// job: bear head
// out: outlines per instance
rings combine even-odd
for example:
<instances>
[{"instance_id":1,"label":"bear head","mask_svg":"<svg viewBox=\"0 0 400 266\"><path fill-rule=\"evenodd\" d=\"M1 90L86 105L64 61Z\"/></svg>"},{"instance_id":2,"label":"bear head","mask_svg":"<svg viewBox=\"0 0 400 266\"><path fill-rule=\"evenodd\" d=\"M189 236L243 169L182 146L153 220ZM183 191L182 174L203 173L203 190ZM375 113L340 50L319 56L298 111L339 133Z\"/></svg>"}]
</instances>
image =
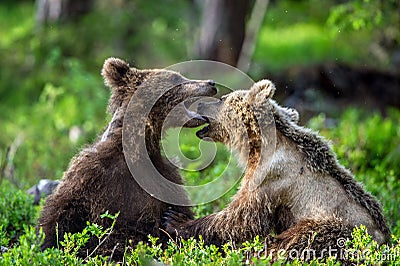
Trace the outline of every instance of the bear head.
<instances>
[{"instance_id":1,"label":"bear head","mask_svg":"<svg viewBox=\"0 0 400 266\"><path fill-rule=\"evenodd\" d=\"M297 123L299 119L299 115L296 110L279 106L275 101L271 99L275 91L275 86L270 80L262 80L257 82L248 90L238 90L225 95L219 100L212 102L199 104L197 112L208 120L208 125L196 133L198 137L205 140L221 142L231 148L239 151L250 148L250 153L253 148L259 148L262 142L260 128L271 126L274 121L274 116L278 115L283 118L293 123Z\"/></svg>"},{"instance_id":2,"label":"bear head","mask_svg":"<svg viewBox=\"0 0 400 266\"><path fill-rule=\"evenodd\" d=\"M111 95L108 106L108 112L113 116L113 120L123 115L136 90L146 90L142 100L146 103L146 99L151 98L156 96L158 100L152 107L152 111L149 118L153 124L159 124L169 114L171 110L179 105L182 106L174 112L177 119L177 126L185 120L184 126L189 127L194 127L204 123L206 121L201 117L195 115L185 108L184 101L194 97L207 96L211 96L217 93L214 81L210 80L190 80L178 73L173 71L162 69L147 69L141 70L130 66L123 60L116 58L110 58L106 60L102 69L102 75L107 86L111 88Z\"/></svg>"}]
</instances>

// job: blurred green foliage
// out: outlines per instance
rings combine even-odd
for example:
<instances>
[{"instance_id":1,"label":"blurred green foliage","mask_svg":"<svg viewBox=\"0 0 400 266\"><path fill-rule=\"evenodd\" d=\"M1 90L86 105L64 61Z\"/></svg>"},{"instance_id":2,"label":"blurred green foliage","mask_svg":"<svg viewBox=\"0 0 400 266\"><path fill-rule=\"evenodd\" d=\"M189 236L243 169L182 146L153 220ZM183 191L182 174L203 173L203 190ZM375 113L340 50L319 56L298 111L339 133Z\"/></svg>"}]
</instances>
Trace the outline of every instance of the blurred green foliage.
<instances>
[{"instance_id":1,"label":"blurred green foliage","mask_svg":"<svg viewBox=\"0 0 400 266\"><path fill-rule=\"evenodd\" d=\"M105 125L105 110L108 93L101 85L101 81L95 79L86 73L77 61L70 60L66 62L67 68L65 75L59 79L64 86L57 87L50 83L45 84L43 89L36 102L29 106L23 106L12 111L3 109L5 115L10 117L3 117L3 135L0 139L0 144L5 155L5 147L12 146L15 139L20 139L20 146L16 147L16 154L12 162L15 170L14 174L20 181L34 180L45 178L53 179L59 178L73 154L77 152L78 147L89 140L93 140L97 134L99 129ZM76 140L69 137L75 130L78 136ZM10 108L8 105L1 108Z\"/></svg>"},{"instance_id":2,"label":"blurred green foliage","mask_svg":"<svg viewBox=\"0 0 400 266\"><path fill-rule=\"evenodd\" d=\"M380 30L385 29L389 29L392 27L398 27L400 22L400 18L398 13L399 3L397 0L376 1L366 0L351 0L340 4L332 8L327 22L331 26L335 28L335 30L343 29L345 30L349 28L355 30L379 28ZM400 38L400 33L398 30L392 33L396 34L395 38Z\"/></svg>"},{"instance_id":3,"label":"blurred green foliage","mask_svg":"<svg viewBox=\"0 0 400 266\"><path fill-rule=\"evenodd\" d=\"M30 225L34 224L37 218L37 209L33 205L33 198L29 196L23 191L17 189L11 184L7 182L3 182L0 187L0 219L1 223L0 228L0 246L5 244L5 247L10 239L14 243L23 232L25 225Z\"/></svg>"},{"instance_id":4,"label":"blurred green foliage","mask_svg":"<svg viewBox=\"0 0 400 266\"><path fill-rule=\"evenodd\" d=\"M310 0L306 1L278 1L268 9L263 26L260 30L253 59L254 63L251 74L258 77L260 69L276 72L291 66L307 65L324 62L345 62L351 64L376 64L377 62L372 60L368 50L365 44L373 41L373 36L371 30L361 29L355 34L351 31L340 30L337 26L336 21L330 20L327 25L327 18L331 16L330 11L334 12L335 1L325 1ZM355 47L365 47L365 49L355 49Z\"/></svg>"},{"instance_id":5,"label":"blurred green foliage","mask_svg":"<svg viewBox=\"0 0 400 266\"><path fill-rule=\"evenodd\" d=\"M180 1L173 5L161 0L155 5L149 5L144 1L124 1L121 6L97 6L93 12L78 21L61 24L56 23L43 26L35 25L34 16L34 4L30 1L0 4L0 36L0 55L2 59L0 75L0 97L2 101L0 108L0 119L3 131L0 140L0 156L3 160L10 146L17 149L12 161L13 177L24 186L32 184L41 178L55 179L60 178L70 159L84 143L91 142L105 125L108 117L105 113L109 92L104 86L100 74L101 67L106 57L115 56L129 58L133 65L144 65L148 67L159 67L185 57L186 43L179 40L187 39L187 25L184 20L188 3ZM164 16L159 16L160 11Z\"/></svg>"},{"instance_id":6,"label":"blurred green foliage","mask_svg":"<svg viewBox=\"0 0 400 266\"><path fill-rule=\"evenodd\" d=\"M400 171L400 111L392 109L388 111L387 117L383 118L379 113L371 113L354 109L349 109L341 116L336 127L327 127L325 121L326 117L322 114L312 119L309 123L310 127L319 130L321 134L333 141L333 147L338 157L339 161L353 172L358 180L364 184L367 190L377 197L382 202L386 216L391 224L396 234L400 233L400 214L398 210L398 205L400 202L400 185L399 181Z\"/></svg>"}]
</instances>

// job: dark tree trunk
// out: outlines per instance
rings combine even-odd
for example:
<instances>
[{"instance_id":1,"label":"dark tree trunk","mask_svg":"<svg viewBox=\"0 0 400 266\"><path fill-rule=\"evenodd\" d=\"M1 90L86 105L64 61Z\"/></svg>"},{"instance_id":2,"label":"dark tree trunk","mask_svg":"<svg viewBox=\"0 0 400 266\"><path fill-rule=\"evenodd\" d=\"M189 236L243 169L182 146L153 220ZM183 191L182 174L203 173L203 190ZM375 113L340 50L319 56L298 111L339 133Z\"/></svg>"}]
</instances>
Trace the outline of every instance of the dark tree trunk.
<instances>
[{"instance_id":1,"label":"dark tree trunk","mask_svg":"<svg viewBox=\"0 0 400 266\"><path fill-rule=\"evenodd\" d=\"M36 0L36 19L39 24L44 24L48 22L61 22L70 21L76 19L92 10L93 4L93 0Z\"/></svg>"},{"instance_id":2,"label":"dark tree trunk","mask_svg":"<svg viewBox=\"0 0 400 266\"><path fill-rule=\"evenodd\" d=\"M245 34L245 25L246 15L249 9L249 0L205 0L200 3L203 3L203 11L200 34L196 47L197 55L202 59L208 59L223 62L235 66L237 62L241 49Z\"/></svg>"}]
</instances>

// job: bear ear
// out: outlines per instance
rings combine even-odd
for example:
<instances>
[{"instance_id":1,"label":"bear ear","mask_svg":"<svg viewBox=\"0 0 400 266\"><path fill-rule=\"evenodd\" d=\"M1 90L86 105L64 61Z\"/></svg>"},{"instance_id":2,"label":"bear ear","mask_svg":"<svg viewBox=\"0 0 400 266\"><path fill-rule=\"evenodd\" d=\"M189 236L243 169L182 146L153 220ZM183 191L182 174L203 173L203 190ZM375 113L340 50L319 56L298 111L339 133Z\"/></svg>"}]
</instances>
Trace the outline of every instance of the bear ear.
<instances>
[{"instance_id":1,"label":"bear ear","mask_svg":"<svg viewBox=\"0 0 400 266\"><path fill-rule=\"evenodd\" d=\"M264 101L268 99L273 97L274 94L276 89L274 84L269 80L264 79L257 82L251 87L248 96L248 100L249 102L260 101Z\"/></svg>"},{"instance_id":2,"label":"bear ear","mask_svg":"<svg viewBox=\"0 0 400 266\"><path fill-rule=\"evenodd\" d=\"M101 73L105 81L105 84L110 87L115 87L122 86L127 84L129 80L129 76L131 75L134 70L133 68L130 68L128 64L124 61L120 59L111 57L106 60L105 60Z\"/></svg>"}]
</instances>

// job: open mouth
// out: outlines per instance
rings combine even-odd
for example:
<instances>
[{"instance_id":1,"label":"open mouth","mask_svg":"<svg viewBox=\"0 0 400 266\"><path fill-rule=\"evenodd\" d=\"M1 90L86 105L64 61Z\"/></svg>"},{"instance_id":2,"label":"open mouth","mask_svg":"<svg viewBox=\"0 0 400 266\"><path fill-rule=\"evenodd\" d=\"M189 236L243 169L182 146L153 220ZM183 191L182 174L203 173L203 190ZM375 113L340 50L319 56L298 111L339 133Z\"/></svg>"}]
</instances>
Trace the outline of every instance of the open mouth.
<instances>
[{"instance_id":1,"label":"open mouth","mask_svg":"<svg viewBox=\"0 0 400 266\"><path fill-rule=\"evenodd\" d=\"M189 110L189 107L199 101L199 97L193 97L193 98L185 100L182 105L183 107L184 115L188 120L184 125L184 127L197 127L204 124L209 123L210 121L208 117L198 113L200 111L193 111ZM201 103L200 101L197 106L197 110L198 110Z\"/></svg>"},{"instance_id":2,"label":"open mouth","mask_svg":"<svg viewBox=\"0 0 400 266\"><path fill-rule=\"evenodd\" d=\"M185 104L183 104L183 108L185 112L185 114L189 119L184 125L184 127L197 127L204 124L209 122L208 118L204 117L197 113L188 109L187 108Z\"/></svg>"},{"instance_id":3,"label":"open mouth","mask_svg":"<svg viewBox=\"0 0 400 266\"><path fill-rule=\"evenodd\" d=\"M207 126L203 127L203 128L196 132L196 136L201 139L202 139L208 136L208 132L210 128L208 124ZM208 121L208 118L207 119Z\"/></svg>"},{"instance_id":4,"label":"open mouth","mask_svg":"<svg viewBox=\"0 0 400 266\"><path fill-rule=\"evenodd\" d=\"M186 122L185 121L184 127L188 127L190 128L197 127L210 122L208 117L198 113L194 111L189 110L189 107L193 105L194 104L198 104L196 109L199 109L199 105L203 103L198 101L200 100L204 101L204 99L199 98L202 97L211 97L211 96L216 94L217 92L217 88L213 85L211 88L206 91L205 91L203 96L200 94L195 97L190 98L185 100L183 103L183 108L186 118L186 119L190 119ZM211 98L207 98L208 102Z\"/></svg>"}]
</instances>

